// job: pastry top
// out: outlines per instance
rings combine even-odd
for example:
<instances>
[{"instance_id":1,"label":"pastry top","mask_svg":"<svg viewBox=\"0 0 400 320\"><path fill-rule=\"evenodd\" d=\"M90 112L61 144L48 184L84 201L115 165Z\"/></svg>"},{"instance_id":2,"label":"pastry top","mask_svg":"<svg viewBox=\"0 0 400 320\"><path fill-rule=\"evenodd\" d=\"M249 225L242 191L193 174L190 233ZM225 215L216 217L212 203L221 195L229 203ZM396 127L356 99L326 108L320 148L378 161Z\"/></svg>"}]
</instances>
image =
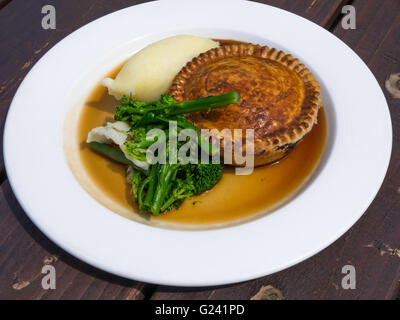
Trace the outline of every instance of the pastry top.
<instances>
[{"instance_id":1,"label":"pastry top","mask_svg":"<svg viewBox=\"0 0 400 320\"><path fill-rule=\"evenodd\" d=\"M210 129L254 129L255 147L255 154L262 152L273 153L274 149L278 150L287 144L295 144L309 132L316 121L318 110L321 104L321 97L319 84L312 74L299 60L274 49L251 44L234 44L218 47L201 54L186 65L174 79L170 93L175 100L182 101L226 93L232 91L239 91L241 98L240 103L219 109L214 109L209 112L199 112L186 115L199 128Z\"/></svg>"}]
</instances>

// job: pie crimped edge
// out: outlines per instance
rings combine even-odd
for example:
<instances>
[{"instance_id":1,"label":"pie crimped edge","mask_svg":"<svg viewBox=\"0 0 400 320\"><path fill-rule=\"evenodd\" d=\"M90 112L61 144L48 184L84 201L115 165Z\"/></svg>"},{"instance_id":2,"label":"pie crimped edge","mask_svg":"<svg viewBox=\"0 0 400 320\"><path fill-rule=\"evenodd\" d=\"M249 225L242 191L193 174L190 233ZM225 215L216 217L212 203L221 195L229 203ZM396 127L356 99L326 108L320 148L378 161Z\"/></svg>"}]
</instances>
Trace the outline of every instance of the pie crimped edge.
<instances>
[{"instance_id":1,"label":"pie crimped edge","mask_svg":"<svg viewBox=\"0 0 400 320\"><path fill-rule=\"evenodd\" d=\"M284 131L277 131L270 134L266 137L259 138L255 138L254 158L254 166L260 166L276 162L285 157L295 146L300 141L308 134L317 122L318 111L322 104L321 88L316 78L306 66L290 54L286 54L282 51L265 46L243 43L237 44L223 45L205 52L194 58L177 74L172 83L169 93L176 101L180 102L184 101L185 86L188 80L201 66L226 57L243 56L251 56L278 62L296 73L303 82L305 93L299 116L294 120L290 124ZM242 164L237 164L233 157L233 165L242 166ZM242 146L242 151L245 152L246 142ZM221 143L221 150L223 153L223 143Z\"/></svg>"}]
</instances>

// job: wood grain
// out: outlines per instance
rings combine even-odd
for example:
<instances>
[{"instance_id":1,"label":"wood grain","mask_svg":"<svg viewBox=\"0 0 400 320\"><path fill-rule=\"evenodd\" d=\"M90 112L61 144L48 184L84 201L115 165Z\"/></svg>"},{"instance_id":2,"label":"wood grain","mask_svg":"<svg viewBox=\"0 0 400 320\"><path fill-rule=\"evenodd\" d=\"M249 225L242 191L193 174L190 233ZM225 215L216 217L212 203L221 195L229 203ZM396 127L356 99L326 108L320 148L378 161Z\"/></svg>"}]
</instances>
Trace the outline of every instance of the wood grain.
<instances>
[{"instance_id":1,"label":"wood grain","mask_svg":"<svg viewBox=\"0 0 400 320\"><path fill-rule=\"evenodd\" d=\"M1 68L0 79L0 129L2 133L7 110L18 87L26 75L36 62L51 48L58 42L68 35L82 26L104 15L129 6L141 3L146 1L118 0L109 1L105 0L86 1L74 0L53 0L44 2L38 1L14 0L0 10L0 30L8 30L0 33L0 64ZM56 30L44 30L41 26L41 21L43 17L41 10L44 4L53 5L56 9ZM0 177L4 170L2 150L2 138L0 144Z\"/></svg>"},{"instance_id":2,"label":"wood grain","mask_svg":"<svg viewBox=\"0 0 400 320\"><path fill-rule=\"evenodd\" d=\"M357 224L335 243L317 255L291 268L267 277L228 287L180 291L182 289L158 287L151 299L249 299L264 285L272 285L281 290L287 299L395 299L399 293L400 275L400 257L392 250L400 248L400 237L398 232L400 225L400 101L391 98L384 88L385 79L392 73L400 72L400 2L396 0L377 1L373 0L355 0L353 4L357 13L357 30L344 30L339 23L334 29L334 33L352 47L370 67L386 95L390 108L394 133L392 159L385 181L375 200ZM341 289L342 267L347 264L355 265L357 277L357 290L345 290Z\"/></svg>"},{"instance_id":3,"label":"wood grain","mask_svg":"<svg viewBox=\"0 0 400 320\"><path fill-rule=\"evenodd\" d=\"M348 0L306 0L302 1L284 0L267 0L263 1L256 1L284 9L291 12L301 16L316 23L325 28L330 29L333 23L340 13L342 6L352 1Z\"/></svg>"},{"instance_id":4,"label":"wood grain","mask_svg":"<svg viewBox=\"0 0 400 320\"><path fill-rule=\"evenodd\" d=\"M215 288L188 289L165 287L156 287L124 279L105 273L77 260L52 243L32 224L16 201L5 175L0 154L0 213L0 279L0 299L142 299L147 296L156 299L250 299L263 285L272 285L281 290L286 299L354 299L367 298L390 299L395 297L399 289L400 258L392 254L390 249L400 248L400 239L396 230L400 227L399 206L400 157L399 142L399 101L387 96L391 110L394 129L394 142L393 155L388 175L376 199L361 220L348 232L334 244L317 255L294 267L270 276L240 284ZM117 0L112 1L100 0L81 1L75 0L58 0L45 2L57 8L57 30L43 30L40 25L42 3L37 1L13 0L0 11L0 30L8 30L7 34L0 32L0 123L3 127L6 113L15 91L26 74L38 59L60 40L81 26L103 15L141 1ZM357 10L357 30L344 30L334 24L342 6L350 1L336 0L270 0L262 2L279 7L303 16L331 30L353 48L371 68L382 86L389 73L400 72L399 53L400 28L399 15L399 1L353 0ZM342 290L340 286L342 276L340 267L349 263L355 265L357 272L357 290ZM41 268L47 263L54 265L57 272L57 289L48 291L41 288Z\"/></svg>"},{"instance_id":5,"label":"wood grain","mask_svg":"<svg viewBox=\"0 0 400 320\"><path fill-rule=\"evenodd\" d=\"M7 111L15 92L25 76L36 62L52 47L59 41L80 27L104 15L120 9L147 1L129 0L92 0L88 1L72 0L55 0L47 1L46 4L51 4L56 8L57 26L56 30L42 30L41 25L41 9L44 4L39 1L13 0L0 11L0 30L8 30L0 34L0 64L2 72L0 74L0 132L2 132ZM260 2L282 8L305 17L328 28L333 18L339 11L340 6L349 0L281 0L265 0ZM0 140L0 178L4 171L2 151L2 140Z\"/></svg>"},{"instance_id":6,"label":"wood grain","mask_svg":"<svg viewBox=\"0 0 400 320\"><path fill-rule=\"evenodd\" d=\"M0 185L0 232L2 236L0 242L0 299L144 299L146 285L141 283L124 279L99 270L76 259L55 245L35 227L25 214L15 198L10 186L7 181ZM53 265L56 270L56 290L44 290L40 284L44 275L40 272L45 264Z\"/></svg>"}]
</instances>

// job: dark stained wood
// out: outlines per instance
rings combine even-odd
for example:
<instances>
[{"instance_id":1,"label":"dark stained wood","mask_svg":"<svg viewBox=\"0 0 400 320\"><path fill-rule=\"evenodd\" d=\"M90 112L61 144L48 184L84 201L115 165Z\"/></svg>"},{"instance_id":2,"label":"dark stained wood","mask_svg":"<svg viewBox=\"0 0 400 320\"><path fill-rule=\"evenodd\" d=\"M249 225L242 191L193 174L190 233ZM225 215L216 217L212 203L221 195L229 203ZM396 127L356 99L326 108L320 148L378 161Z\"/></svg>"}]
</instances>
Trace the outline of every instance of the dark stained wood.
<instances>
[{"instance_id":1,"label":"dark stained wood","mask_svg":"<svg viewBox=\"0 0 400 320\"><path fill-rule=\"evenodd\" d=\"M355 50L370 67L386 95L390 108L394 132L392 159L388 173L381 189L373 203L357 224L335 243L317 255L291 268L267 277L231 286L183 291L177 288L158 287L151 299L249 299L264 285L272 285L282 291L286 299L394 299L399 295L400 277L400 257L394 250L400 248L400 176L400 100L392 99L384 87L385 79L392 73L400 72L400 2L396 0L377 1L373 0L355 0L353 4L357 13L357 30L344 30L339 23L334 29L334 33ZM341 289L342 267L347 264L355 265L357 277L357 290L345 290Z\"/></svg>"},{"instance_id":2,"label":"dark stained wood","mask_svg":"<svg viewBox=\"0 0 400 320\"><path fill-rule=\"evenodd\" d=\"M5 180L0 187L0 294L0 299L139 299L146 297L157 299L248 299L257 293L262 286L271 285L281 290L286 299L354 299L367 298L390 299L395 298L399 288L400 268L400 257L391 254L390 249L400 248L400 238L397 231L400 226L399 208L400 186L399 115L400 102L387 95L391 110L394 129L394 148L389 173L379 194L363 218L348 232L334 244L317 255L300 264L271 276L235 285L212 288L189 289L153 286L124 279L105 273L77 260L53 244L32 224L18 204L4 175L2 156L2 139L0 143L0 182ZM37 1L13 0L0 11L0 30L8 30L0 33L0 126L1 131L9 104L19 84L35 62L55 44L67 35L83 25L107 13L141 2L125 0L92 0L88 1L70 0L57 0L44 2L57 8L57 30L41 30L41 8L44 3ZM357 30L343 30L339 25L335 27L334 23L343 5L349 2L344 0L268 0L263 2L296 13L331 30L353 48L370 66L382 87L387 76L391 73L400 72L400 41L399 2L395 0L353 0L357 10ZM41 289L41 268L47 263L54 265L57 273L57 288L54 292ZM357 290L342 290L340 286L342 276L341 269L344 264L353 264L357 271Z\"/></svg>"},{"instance_id":3,"label":"dark stained wood","mask_svg":"<svg viewBox=\"0 0 400 320\"><path fill-rule=\"evenodd\" d=\"M118 277L96 269L74 258L55 245L38 230L27 217L15 198L7 181L0 185L0 231L2 236L0 240L0 299L143 299L146 287L151 288L150 286ZM40 284L44 275L40 272L45 264L53 265L56 270L56 290L44 290Z\"/></svg>"},{"instance_id":4,"label":"dark stained wood","mask_svg":"<svg viewBox=\"0 0 400 320\"><path fill-rule=\"evenodd\" d=\"M360 283L364 284L362 292L358 293L357 298L394 299L399 292L400 284L400 255L392 250L400 248L400 188L400 100L392 98L385 88L385 80L392 73L400 72L400 2L396 0L388 0L376 2L372 0L360 0L353 2L358 14L357 29L352 32L348 32L339 27L333 32L354 49L371 69L378 81L387 99L391 113L393 129L393 145L391 163L384 183L377 197L366 213L357 225L358 229L350 235L343 249L343 254L338 262L342 264L349 259L359 261L357 269ZM365 245L366 239L369 245L365 250L355 250ZM328 290L325 295L329 296L333 293ZM349 297L342 292L342 297Z\"/></svg>"},{"instance_id":5,"label":"dark stained wood","mask_svg":"<svg viewBox=\"0 0 400 320\"><path fill-rule=\"evenodd\" d=\"M7 110L19 85L32 67L48 50L65 37L82 26L104 15L120 9L147 1L135 0L115 0L111 1L103 0L86 1L74 0L30 1L22 0L14 0L0 10L0 31L0 64L1 68L0 79L0 129L2 133ZM52 4L56 9L56 30L44 30L41 26L43 15L40 10L46 4ZM0 139L0 173L4 170L2 153L3 147Z\"/></svg>"},{"instance_id":6,"label":"dark stained wood","mask_svg":"<svg viewBox=\"0 0 400 320\"><path fill-rule=\"evenodd\" d=\"M350 0L306 0L302 1L284 0L263 0L259 1L256 1L267 4L284 9L291 12L301 16L318 24L325 28L329 29L334 21L340 13L341 9L345 4L350 3Z\"/></svg>"},{"instance_id":7,"label":"dark stained wood","mask_svg":"<svg viewBox=\"0 0 400 320\"><path fill-rule=\"evenodd\" d=\"M80 27L97 18L119 9L144 2L140 0L115 0L111 1L101 0L82 1L78 0L56 0L48 1L44 4L51 4L56 8L57 26L56 30L42 30L41 25L42 16L41 9L44 3L37 1L14 0L0 11L0 30L8 30L0 34L0 63L2 70L0 74L0 132L3 132L3 127L6 114L12 99L19 85L31 68L49 49L66 36ZM348 0L268 0L260 1L261 2L285 9L305 17L328 28L333 18L338 12L342 3L348 2ZM4 171L2 151L2 140L0 140L0 175Z\"/></svg>"},{"instance_id":8,"label":"dark stained wood","mask_svg":"<svg viewBox=\"0 0 400 320\"><path fill-rule=\"evenodd\" d=\"M11 0L0 0L0 9L1 9L6 6L10 1L11 3Z\"/></svg>"}]
</instances>

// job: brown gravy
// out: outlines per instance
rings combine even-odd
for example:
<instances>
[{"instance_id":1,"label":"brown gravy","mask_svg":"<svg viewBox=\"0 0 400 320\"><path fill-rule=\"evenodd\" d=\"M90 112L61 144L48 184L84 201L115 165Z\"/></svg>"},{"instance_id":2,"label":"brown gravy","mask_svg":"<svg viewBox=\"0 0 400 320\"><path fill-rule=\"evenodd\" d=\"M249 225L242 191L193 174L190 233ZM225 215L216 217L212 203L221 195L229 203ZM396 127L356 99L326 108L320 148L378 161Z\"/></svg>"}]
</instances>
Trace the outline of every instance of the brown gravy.
<instances>
[{"instance_id":1,"label":"brown gravy","mask_svg":"<svg viewBox=\"0 0 400 320\"><path fill-rule=\"evenodd\" d=\"M90 181L97 190L101 190L102 196L95 195L85 187L98 201L110 209L125 217L154 225L175 228L194 228L203 229L230 225L249 220L269 212L292 198L313 173L316 168L323 153L327 132L325 112L321 109L318 116L318 123L309 134L297 146L286 159L271 166L256 168L251 175L238 176L234 174L234 168L225 167L222 180L210 191L186 201L180 208L155 217L149 214L137 214L138 210L131 194L130 187L125 178L126 168L97 154L89 149L85 142L88 133L92 128L104 125L106 121L112 121L114 112L118 101L108 95L105 87L97 85L84 103L79 116L78 127L79 161ZM115 77L122 65L106 75L110 77ZM116 203L112 207L109 203Z\"/></svg>"}]
</instances>

